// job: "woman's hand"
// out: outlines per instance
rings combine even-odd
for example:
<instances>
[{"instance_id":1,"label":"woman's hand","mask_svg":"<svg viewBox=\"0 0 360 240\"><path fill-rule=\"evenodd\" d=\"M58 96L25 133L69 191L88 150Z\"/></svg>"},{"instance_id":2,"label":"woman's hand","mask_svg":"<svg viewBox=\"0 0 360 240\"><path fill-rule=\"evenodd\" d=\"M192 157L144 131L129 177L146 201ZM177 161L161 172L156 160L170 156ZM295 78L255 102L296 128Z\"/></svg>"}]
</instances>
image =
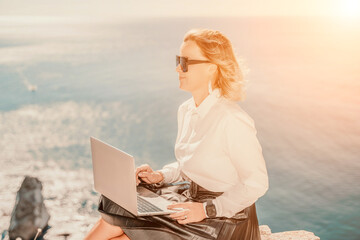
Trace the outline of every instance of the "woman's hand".
<instances>
[{"instance_id":1,"label":"woman's hand","mask_svg":"<svg viewBox=\"0 0 360 240\"><path fill-rule=\"evenodd\" d=\"M206 218L205 209L204 211L203 203L199 202L185 202L183 203L177 203L169 205L168 204L168 209L175 208L183 208L184 210L174 213L173 213L168 216L178 221L178 223L183 224L194 222L198 222L201 221ZM187 217L185 220L185 216Z\"/></svg>"},{"instance_id":2,"label":"woman's hand","mask_svg":"<svg viewBox=\"0 0 360 240\"><path fill-rule=\"evenodd\" d=\"M135 172L136 182L137 186L140 182L139 177L145 182L150 184L157 183L163 180L163 176L160 172L156 171L153 171L151 167L147 164L140 165L142 166L137 167Z\"/></svg>"}]
</instances>

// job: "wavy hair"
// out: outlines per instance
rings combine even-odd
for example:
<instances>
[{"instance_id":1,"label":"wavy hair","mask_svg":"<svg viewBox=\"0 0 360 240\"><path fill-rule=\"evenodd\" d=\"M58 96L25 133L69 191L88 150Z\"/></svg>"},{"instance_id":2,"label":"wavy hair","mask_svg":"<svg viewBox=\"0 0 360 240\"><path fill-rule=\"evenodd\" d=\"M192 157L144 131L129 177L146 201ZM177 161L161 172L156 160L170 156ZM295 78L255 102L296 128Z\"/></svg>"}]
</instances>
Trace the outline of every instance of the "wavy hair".
<instances>
[{"instance_id":1,"label":"wavy hair","mask_svg":"<svg viewBox=\"0 0 360 240\"><path fill-rule=\"evenodd\" d=\"M245 84L249 81L244 79L244 70L248 70L243 63L244 61L235 54L231 41L223 34L219 31L210 29L193 28L186 33L183 40L185 42L191 40L195 42L201 50L202 54L213 63L217 65L218 67L217 73L215 79L214 86L219 88L222 96L228 99L236 101L243 101L246 97L245 91L246 87Z\"/></svg>"}]
</instances>

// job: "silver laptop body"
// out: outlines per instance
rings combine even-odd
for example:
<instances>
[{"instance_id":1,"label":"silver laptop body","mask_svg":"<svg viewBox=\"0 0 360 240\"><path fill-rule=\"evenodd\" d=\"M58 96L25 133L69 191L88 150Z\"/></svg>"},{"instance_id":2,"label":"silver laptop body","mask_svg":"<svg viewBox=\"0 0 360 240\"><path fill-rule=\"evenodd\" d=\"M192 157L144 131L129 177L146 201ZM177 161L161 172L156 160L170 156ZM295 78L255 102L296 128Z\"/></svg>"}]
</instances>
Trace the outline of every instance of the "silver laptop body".
<instances>
[{"instance_id":1,"label":"silver laptop body","mask_svg":"<svg viewBox=\"0 0 360 240\"><path fill-rule=\"evenodd\" d=\"M167 209L168 205L174 203L141 186L136 186L135 171L135 164L134 157L129 154L93 137L90 137L94 182L94 189L133 214L139 216L160 215L169 214L180 210L182 209ZM144 203L147 207L150 202L151 209L144 210Z\"/></svg>"}]
</instances>

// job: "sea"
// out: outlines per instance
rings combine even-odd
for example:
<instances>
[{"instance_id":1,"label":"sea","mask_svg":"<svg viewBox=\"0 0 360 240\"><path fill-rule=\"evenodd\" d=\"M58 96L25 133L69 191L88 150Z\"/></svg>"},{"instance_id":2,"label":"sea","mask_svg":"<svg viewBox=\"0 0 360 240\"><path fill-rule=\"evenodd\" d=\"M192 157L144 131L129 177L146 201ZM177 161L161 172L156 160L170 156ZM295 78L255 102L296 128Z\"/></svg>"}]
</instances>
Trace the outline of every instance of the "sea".
<instances>
[{"instance_id":1,"label":"sea","mask_svg":"<svg viewBox=\"0 0 360 240\"><path fill-rule=\"evenodd\" d=\"M135 156L135 165L148 164L155 170L168 163L176 161L174 150L177 128L177 109L180 104L191 97L191 93L180 89L175 60L186 32L193 28L208 28L220 31L229 38L248 82L245 101L237 102L254 120L269 175L269 190L255 202L260 225L268 225L273 233L285 231L307 230L324 240L360 240L360 23L359 19L322 17L199 17L119 18L111 20L74 17L0 16L0 238L7 239L10 220L18 189L26 175L36 177L42 182L44 202L50 214L48 239L55 239L59 234L70 233L69 239L82 239L100 217L97 207L99 194L93 188L92 164L89 137L94 136Z\"/></svg>"}]
</instances>

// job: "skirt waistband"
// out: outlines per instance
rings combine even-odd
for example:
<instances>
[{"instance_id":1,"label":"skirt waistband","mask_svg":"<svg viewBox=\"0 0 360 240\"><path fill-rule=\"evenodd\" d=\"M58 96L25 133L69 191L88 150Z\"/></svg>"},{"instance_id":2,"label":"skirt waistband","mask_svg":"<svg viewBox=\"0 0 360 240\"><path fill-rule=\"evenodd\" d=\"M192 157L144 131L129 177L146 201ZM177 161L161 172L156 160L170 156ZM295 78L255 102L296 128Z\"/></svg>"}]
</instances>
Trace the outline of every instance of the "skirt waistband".
<instances>
[{"instance_id":1,"label":"skirt waistband","mask_svg":"<svg viewBox=\"0 0 360 240\"><path fill-rule=\"evenodd\" d=\"M180 173L183 178L184 179L190 183L184 186L180 189L179 188L180 191L183 190L183 192L177 192L179 193L187 195L190 198L195 201L199 201L202 202L207 200L205 199L213 199L223 194L225 192L215 192L208 190L205 188L199 185L193 181L183 173L183 171L180 172Z\"/></svg>"}]
</instances>

